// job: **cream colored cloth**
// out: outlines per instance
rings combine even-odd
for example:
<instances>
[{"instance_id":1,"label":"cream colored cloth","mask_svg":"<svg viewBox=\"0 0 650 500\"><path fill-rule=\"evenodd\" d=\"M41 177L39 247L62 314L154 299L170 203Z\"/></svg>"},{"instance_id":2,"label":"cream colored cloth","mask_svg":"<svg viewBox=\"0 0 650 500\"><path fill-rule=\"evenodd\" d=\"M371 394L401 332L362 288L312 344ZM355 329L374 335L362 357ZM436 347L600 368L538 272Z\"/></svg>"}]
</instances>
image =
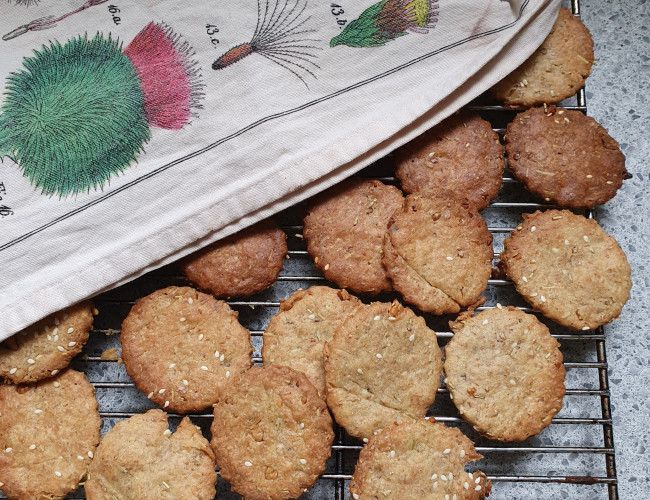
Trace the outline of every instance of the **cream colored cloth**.
<instances>
[{"instance_id":1,"label":"cream colored cloth","mask_svg":"<svg viewBox=\"0 0 650 500\"><path fill-rule=\"evenodd\" d=\"M10 39L0 41L0 83L4 92L0 118L7 115L11 75L26 70L23 60L57 42L64 47L69 40L87 33L86 43L96 35L121 41L123 51L150 22L161 23L178 49L197 64L183 66L191 77L200 107L190 122L171 130L150 125L150 137L122 172L97 185L71 193L41 193L49 180L30 178L14 150L7 156L0 137L0 153L5 153L0 166L0 340L49 314L168 263L331 186L425 131L489 88L525 60L548 34L557 14L558 0L478 0L317 2L313 0L208 1L196 2L124 0L114 4L95 1L48 29L28 30L30 21L44 17L57 18L82 7L83 0L29 2L14 0L0 2L0 33ZM122 104L120 94L99 104L103 113L113 113ZM121 141L108 131L100 133L109 143ZM378 37L363 39L359 25ZM237 46L248 55L233 62ZM248 47L257 29L256 47Z\"/></svg>"}]
</instances>

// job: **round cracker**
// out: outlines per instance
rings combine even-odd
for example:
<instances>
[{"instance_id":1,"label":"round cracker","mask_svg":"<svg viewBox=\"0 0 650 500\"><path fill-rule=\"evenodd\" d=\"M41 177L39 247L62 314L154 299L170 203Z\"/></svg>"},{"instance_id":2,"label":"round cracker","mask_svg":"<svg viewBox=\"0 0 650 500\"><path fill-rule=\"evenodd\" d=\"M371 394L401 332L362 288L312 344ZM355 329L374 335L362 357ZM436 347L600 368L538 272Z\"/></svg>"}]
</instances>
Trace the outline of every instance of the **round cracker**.
<instances>
[{"instance_id":1,"label":"round cracker","mask_svg":"<svg viewBox=\"0 0 650 500\"><path fill-rule=\"evenodd\" d=\"M275 222L269 219L260 222L213 244L185 259L182 264L182 270L186 277L200 288L209 292L216 297L228 298L249 296L264 290L273 284L282 270L284 259L287 253L286 234Z\"/></svg>"},{"instance_id":2,"label":"round cracker","mask_svg":"<svg viewBox=\"0 0 650 500\"><path fill-rule=\"evenodd\" d=\"M84 374L68 369L55 376L31 385L0 385L0 441L2 445L0 452L0 482L4 483L2 489L9 498L29 500L37 498L62 499L70 492L75 491L86 475L90 461L100 440L101 419L98 413L98 405L93 388Z\"/></svg>"},{"instance_id":3,"label":"round cracker","mask_svg":"<svg viewBox=\"0 0 650 500\"><path fill-rule=\"evenodd\" d=\"M581 21L566 8L560 8L557 19L550 33L539 48L519 67L492 88L490 92L497 99L504 102L505 107L529 107L537 105L558 103L574 94L584 86L585 80L590 74L594 60L593 41L588 30Z\"/></svg>"},{"instance_id":4,"label":"round cracker","mask_svg":"<svg viewBox=\"0 0 650 500\"><path fill-rule=\"evenodd\" d=\"M483 458L476 451L472 442L457 429L447 427L440 423L421 419L412 423L396 424L371 437L360 453L350 485L351 497L356 500L378 499L410 499L433 500L454 498L458 500L481 500L490 494L491 483L482 472L465 473L465 464Z\"/></svg>"},{"instance_id":5,"label":"round cracker","mask_svg":"<svg viewBox=\"0 0 650 500\"><path fill-rule=\"evenodd\" d=\"M485 289L491 273L491 264L493 256L492 237L485 221L475 209L463 206L457 202L441 198L431 199L409 194L400 210L393 215L385 238L383 262L394 287L406 301L416 306L423 311L438 314L459 312L461 307L473 305Z\"/></svg>"},{"instance_id":6,"label":"round cracker","mask_svg":"<svg viewBox=\"0 0 650 500\"><path fill-rule=\"evenodd\" d=\"M230 386L214 405L214 421L212 425L212 445L222 477L229 482L234 490L248 499L281 499L296 498L313 485L325 468L333 438L332 423L327 407L305 375L283 366L252 367L238 379L238 383Z\"/></svg>"},{"instance_id":7,"label":"round cracker","mask_svg":"<svg viewBox=\"0 0 650 500\"><path fill-rule=\"evenodd\" d=\"M136 498L140 500L157 500L163 498L172 498L178 500L212 500L215 496L215 485L217 478L213 453L208 442L187 417L183 418L173 434L168 428L167 414L160 410L150 410L143 414L139 414L117 423L102 439L89 470L89 478L84 485L88 500L107 500L117 498Z\"/></svg>"},{"instance_id":8,"label":"round cracker","mask_svg":"<svg viewBox=\"0 0 650 500\"><path fill-rule=\"evenodd\" d=\"M416 315L409 309L396 302L390 303L376 302L361 308L346 320L336 332L332 341L327 343L324 350L327 393L327 403L337 421L352 437L369 438L374 432L395 422L410 421L424 417L435 398L439 386L442 367L441 354L435 333L426 326L424 319Z\"/></svg>"},{"instance_id":9,"label":"round cracker","mask_svg":"<svg viewBox=\"0 0 650 500\"><path fill-rule=\"evenodd\" d=\"M0 344L0 375L15 384L29 382L35 382L55 375L70 364L71 359L81 351L89 336L89 332L92 328L94 307L91 303L85 302L70 307L49 316L14 335Z\"/></svg>"},{"instance_id":10,"label":"round cracker","mask_svg":"<svg viewBox=\"0 0 650 500\"><path fill-rule=\"evenodd\" d=\"M134 380L137 387L155 403L171 410L183 413L202 410L212 405L227 385L239 374L247 370L251 365L252 344L248 330L239 324L236 313L224 302L188 287L167 287L141 299L136 303L123 323L121 336L122 356L127 372Z\"/></svg>"},{"instance_id":11,"label":"round cracker","mask_svg":"<svg viewBox=\"0 0 650 500\"><path fill-rule=\"evenodd\" d=\"M431 197L437 197L451 191L458 197L464 198L478 210L482 210L497 196L502 183L502 176L505 165L502 146L497 133L493 131L491 124L477 115L466 112L462 112L448 118L443 122L399 149L395 152L396 164L395 176L400 180L403 191L410 194L426 194Z\"/></svg>"},{"instance_id":12,"label":"round cracker","mask_svg":"<svg viewBox=\"0 0 650 500\"><path fill-rule=\"evenodd\" d=\"M304 235L309 253L314 259L315 265L329 281L358 293L376 294L383 291L390 291L392 287L382 263L383 239L389 219L393 212L400 207L403 200L401 192L393 186L387 186L377 180L367 180L351 178L317 196L313 201L304 220Z\"/></svg>"},{"instance_id":13,"label":"round cracker","mask_svg":"<svg viewBox=\"0 0 650 500\"><path fill-rule=\"evenodd\" d=\"M339 290L323 286L315 286L305 290L298 290L287 299L281 301L278 314L272 317L263 335L262 357L264 365L283 365L305 374L324 399L325 396L325 372L323 364L323 349L324 343L332 340L335 330L363 304L345 290Z\"/></svg>"},{"instance_id":14,"label":"round cracker","mask_svg":"<svg viewBox=\"0 0 650 500\"><path fill-rule=\"evenodd\" d=\"M549 318L563 325L578 330L590 330L607 323L618 316L628 298L631 287L631 270L625 255L615 240L604 231L595 220L586 218L566 210L549 210L523 215L524 221L504 241L504 249L500 256L502 266L520 294L536 309Z\"/></svg>"},{"instance_id":15,"label":"round cracker","mask_svg":"<svg viewBox=\"0 0 650 500\"><path fill-rule=\"evenodd\" d=\"M608 135L607 131L593 119L578 111L550 106L546 108L534 108L518 115L507 127L506 146L510 169L529 191L549 202L562 206L576 208L592 208L613 198L624 181L629 175L625 168L625 158L616 141Z\"/></svg>"},{"instance_id":16,"label":"round cracker","mask_svg":"<svg viewBox=\"0 0 650 500\"><path fill-rule=\"evenodd\" d=\"M564 379L566 374L558 342L551 336L549 330L533 315L525 313L513 307L486 310L472 317L470 312L450 325L455 335L445 347L445 382L453 400L462 417L470 423L476 431L488 438L506 441L520 441L536 434L549 425L554 415L560 411L565 391Z\"/></svg>"}]
</instances>

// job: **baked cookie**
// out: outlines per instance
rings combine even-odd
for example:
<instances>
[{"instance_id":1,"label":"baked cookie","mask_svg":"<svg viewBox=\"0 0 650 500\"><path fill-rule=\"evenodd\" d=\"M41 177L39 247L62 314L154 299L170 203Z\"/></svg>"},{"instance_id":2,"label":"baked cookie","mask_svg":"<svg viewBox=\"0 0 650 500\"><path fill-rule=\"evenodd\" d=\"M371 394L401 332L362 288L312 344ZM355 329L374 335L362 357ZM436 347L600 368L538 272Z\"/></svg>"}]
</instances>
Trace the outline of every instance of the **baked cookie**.
<instances>
[{"instance_id":1,"label":"baked cookie","mask_svg":"<svg viewBox=\"0 0 650 500\"><path fill-rule=\"evenodd\" d=\"M549 106L545 108L534 108L518 115L507 127L506 146L510 169L529 191L546 200L561 206L576 208L592 208L613 198L625 179L630 177L625 168L625 158L618 145L596 121L578 111Z\"/></svg>"},{"instance_id":2,"label":"baked cookie","mask_svg":"<svg viewBox=\"0 0 650 500\"><path fill-rule=\"evenodd\" d=\"M309 253L314 259L316 267L324 273L325 278L343 288L347 288L355 292L374 294L392 289L382 262L383 240L389 218L395 210L401 206L403 199L401 192L395 187L385 185L377 180L365 180L357 178L351 178L315 197L304 219L304 235Z\"/></svg>"},{"instance_id":3,"label":"baked cookie","mask_svg":"<svg viewBox=\"0 0 650 500\"><path fill-rule=\"evenodd\" d=\"M595 220L586 218L566 210L549 210L523 215L524 221L504 241L504 249L500 256L501 266L520 294L536 309L549 318L563 325L578 330L590 330L607 323L618 316L628 298L631 287L631 270L625 255L615 240L604 231Z\"/></svg>"},{"instance_id":4,"label":"baked cookie","mask_svg":"<svg viewBox=\"0 0 650 500\"><path fill-rule=\"evenodd\" d=\"M435 333L427 327L423 318L415 315L411 310L396 301L392 303L376 302L361 308L351 316L337 329L331 342L326 343L324 350L327 393L327 403L338 423L353 437L369 438L374 432L395 422L408 422L424 417L434 400L439 387L442 368L441 354Z\"/></svg>"},{"instance_id":5,"label":"baked cookie","mask_svg":"<svg viewBox=\"0 0 650 500\"><path fill-rule=\"evenodd\" d=\"M560 8L558 17L550 33L539 48L524 63L491 89L491 94L498 100L503 101L506 107L529 107L546 103L557 103L573 95L584 86L585 79L589 76L594 60L593 41L588 30L581 21L565 8Z\"/></svg>"},{"instance_id":6,"label":"baked cookie","mask_svg":"<svg viewBox=\"0 0 650 500\"><path fill-rule=\"evenodd\" d=\"M436 314L455 313L462 307L473 305L485 289L491 273L491 264L493 256L492 237L485 221L475 209L464 207L455 201L442 198L427 198L409 194L400 210L396 211L391 219L384 243L383 263L394 287L406 301L416 306L422 311Z\"/></svg>"},{"instance_id":7,"label":"baked cookie","mask_svg":"<svg viewBox=\"0 0 650 500\"><path fill-rule=\"evenodd\" d=\"M216 297L224 298L249 296L264 290L273 284L282 270L284 259L287 253L286 234L273 220L268 219L260 222L222 240L208 246L183 260L181 266L186 277L200 288L209 292Z\"/></svg>"},{"instance_id":8,"label":"baked cookie","mask_svg":"<svg viewBox=\"0 0 650 500\"><path fill-rule=\"evenodd\" d=\"M61 370L68 366L72 358L80 352L88 338L89 332L92 328L94 306L87 301L73 306L49 316L14 335L0 344L0 376L15 384L36 381L56 375Z\"/></svg>"},{"instance_id":9,"label":"baked cookie","mask_svg":"<svg viewBox=\"0 0 650 500\"><path fill-rule=\"evenodd\" d=\"M465 198L478 210L482 210L497 196L502 183L502 176L505 164L503 154L503 149L498 136L489 123L477 115L466 112L462 112L452 116L399 149L395 152L396 166L395 175L400 180L403 191L407 193L427 194L432 197L445 196L449 190L459 197Z\"/></svg>"},{"instance_id":10,"label":"baked cookie","mask_svg":"<svg viewBox=\"0 0 650 500\"><path fill-rule=\"evenodd\" d=\"M325 395L325 373L323 363L323 349L324 343L332 340L335 330L363 304L345 290L339 290L323 286L315 286L305 290L298 290L287 299L281 301L278 314L272 317L263 336L262 356L264 365L271 365L275 364L287 366L305 374L324 399Z\"/></svg>"},{"instance_id":11,"label":"baked cookie","mask_svg":"<svg viewBox=\"0 0 650 500\"><path fill-rule=\"evenodd\" d=\"M42 499L62 499L70 492L75 491L86 475L88 467L100 439L101 421L93 387L82 373L67 369L56 376L32 385L0 385L0 441L2 445L0 452L0 479L2 491L10 498L22 500Z\"/></svg>"},{"instance_id":12,"label":"baked cookie","mask_svg":"<svg viewBox=\"0 0 650 500\"><path fill-rule=\"evenodd\" d=\"M387 499L452 500L479 500L488 496L491 489L491 483L481 471L471 473L465 472L465 464L483 458L476 451L471 441L456 428L449 428L441 423L420 419L412 423L394 424L371 437L360 453L350 485L351 497L356 500Z\"/></svg>"},{"instance_id":13,"label":"baked cookie","mask_svg":"<svg viewBox=\"0 0 650 500\"><path fill-rule=\"evenodd\" d=\"M170 498L177 500L212 500L215 496L215 484L217 480L215 469L214 454L208 442L187 417L183 418L174 433L169 430L166 413L160 410L150 410L143 414L138 414L117 423L102 439L89 470L89 477L85 484L87 500L108 500L117 498L147 500Z\"/></svg>"},{"instance_id":14,"label":"baked cookie","mask_svg":"<svg viewBox=\"0 0 650 500\"><path fill-rule=\"evenodd\" d=\"M136 386L154 402L164 408L182 413L201 410L212 405L231 380L251 366L252 345L249 332L239 324L236 313L224 302L188 287L167 287L141 299L136 303L122 324L122 358L128 374L134 379Z\"/></svg>"},{"instance_id":15,"label":"baked cookie","mask_svg":"<svg viewBox=\"0 0 650 500\"><path fill-rule=\"evenodd\" d=\"M484 311L473 317L471 312L462 315L450 325L454 335L445 348L445 360L444 364L445 382L453 400L462 417L470 423L476 431L488 438L504 441L520 441L536 434L549 425L554 415L560 411L565 391L564 379L566 374L558 342L551 336L549 330L533 315L525 313L513 307L500 307Z\"/></svg>"},{"instance_id":16,"label":"baked cookie","mask_svg":"<svg viewBox=\"0 0 650 500\"><path fill-rule=\"evenodd\" d=\"M222 477L230 483L233 489L247 499L252 500L262 499L267 500L297 498L314 484L325 468L333 439L332 422L326 405L304 374L283 366L254 367L244 374L222 394L214 406L214 421L212 425L212 445Z\"/></svg>"}]
</instances>

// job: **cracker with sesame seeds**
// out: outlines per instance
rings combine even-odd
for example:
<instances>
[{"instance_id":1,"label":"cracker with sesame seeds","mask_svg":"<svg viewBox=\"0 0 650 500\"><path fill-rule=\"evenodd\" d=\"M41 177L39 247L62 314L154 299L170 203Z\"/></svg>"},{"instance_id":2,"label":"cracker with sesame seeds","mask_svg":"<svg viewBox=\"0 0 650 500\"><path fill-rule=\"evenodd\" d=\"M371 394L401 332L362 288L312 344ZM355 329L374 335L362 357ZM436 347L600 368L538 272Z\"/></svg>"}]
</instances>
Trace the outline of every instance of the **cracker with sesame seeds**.
<instances>
[{"instance_id":1,"label":"cracker with sesame seeds","mask_svg":"<svg viewBox=\"0 0 650 500\"><path fill-rule=\"evenodd\" d=\"M523 215L524 220L504 241L504 249L500 256L500 266L514 283L517 290L533 307L549 318L560 324L576 330L591 330L607 323L619 316L631 290L631 268L624 253L615 240L604 231L596 221L566 210L550 210Z\"/></svg>"},{"instance_id":2,"label":"cracker with sesame seeds","mask_svg":"<svg viewBox=\"0 0 650 500\"><path fill-rule=\"evenodd\" d=\"M403 199L401 191L395 187L386 185L378 180L350 178L315 197L312 201L304 220L304 234L309 254L313 257L316 267L324 273L325 278L335 283L340 287L349 289L357 293L375 294L391 290L391 284L382 263L383 239L389 219L393 212L401 206Z\"/></svg>"},{"instance_id":3,"label":"cracker with sesame seeds","mask_svg":"<svg viewBox=\"0 0 650 500\"><path fill-rule=\"evenodd\" d=\"M331 451L330 447L334 437L331 418L326 405L305 375L287 367L274 365L266 367L254 367L244 374L224 392L214 406L214 417L211 442L222 477L230 483L233 490L250 500L262 499L267 500L296 498L313 485L324 470Z\"/></svg>"},{"instance_id":4,"label":"cracker with sesame seeds","mask_svg":"<svg viewBox=\"0 0 650 500\"><path fill-rule=\"evenodd\" d=\"M169 429L166 412L155 409L119 422L103 437L89 469L89 477L85 484L87 500L106 500L118 498L129 498L143 500L157 500L163 498L172 498L178 500L212 500L215 496L215 484L217 480L215 469L214 454L207 440L188 418L184 417L173 434Z\"/></svg>"},{"instance_id":5,"label":"cracker with sesame seeds","mask_svg":"<svg viewBox=\"0 0 650 500\"><path fill-rule=\"evenodd\" d=\"M202 410L212 405L235 376L247 370L252 364L251 355L253 350L249 331L238 322L238 314L224 302L188 287L169 287L157 291L139 300L122 323L121 343L122 347L121 356L128 374L133 378L138 389L147 394L150 400L166 409L183 413Z\"/></svg>"},{"instance_id":6,"label":"cracker with sesame seeds","mask_svg":"<svg viewBox=\"0 0 650 500\"><path fill-rule=\"evenodd\" d=\"M435 332L427 327L423 318L416 315L409 309L396 302L390 303L375 302L358 310L337 329L331 342L326 343L324 350L327 394L327 403L338 423L353 437L369 438L374 432L395 422L411 421L424 417L435 398L439 387L442 368L441 354Z\"/></svg>"},{"instance_id":7,"label":"cracker with sesame seeds","mask_svg":"<svg viewBox=\"0 0 650 500\"><path fill-rule=\"evenodd\" d=\"M383 499L460 500L480 500L490 495L491 483L481 471L471 473L465 472L465 464L482 459L481 455L477 453L472 442L458 430L433 421L420 419L412 423L394 424L371 437L360 453L350 485L351 498L355 500Z\"/></svg>"},{"instance_id":8,"label":"cracker with sesame seeds","mask_svg":"<svg viewBox=\"0 0 650 500\"><path fill-rule=\"evenodd\" d=\"M400 210L396 211L391 219L384 243L384 265L396 291L402 294L403 298L423 311L438 314L459 312L461 307L467 307L476 303L487 285L491 272L491 264L493 256L492 237L483 218L474 208L462 206L452 200L441 198L428 198L409 194Z\"/></svg>"},{"instance_id":9,"label":"cracker with sesame seeds","mask_svg":"<svg viewBox=\"0 0 650 500\"><path fill-rule=\"evenodd\" d=\"M321 395L325 399L325 372L323 364L323 347L325 342L332 340L335 330L363 304L345 290L339 290L324 286L315 286L305 290L297 290L287 300L282 300L278 314L272 317L263 335L262 359L265 365L277 364L290 367L305 374Z\"/></svg>"},{"instance_id":10,"label":"cracker with sesame seeds","mask_svg":"<svg viewBox=\"0 0 650 500\"><path fill-rule=\"evenodd\" d=\"M15 384L33 382L54 376L69 365L72 358L80 352L88 338L89 332L92 328L94 307L90 302L83 302L51 315L21 331L0 344L0 376Z\"/></svg>"},{"instance_id":11,"label":"cracker with sesame seeds","mask_svg":"<svg viewBox=\"0 0 650 500\"><path fill-rule=\"evenodd\" d=\"M0 482L4 484L1 490L10 498L24 500L39 498L62 499L70 492L75 491L84 479L94 452L100 440L101 419L98 413L98 405L93 387L82 373L68 369L54 377L43 380L33 385L0 385Z\"/></svg>"},{"instance_id":12,"label":"cracker with sesame seeds","mask_svg":"<svg viewBox=\"0 0 650 500\"><path fill-rule=\"evenodd\" d=\"M503 101L506 107L529 107L537 105L557 103L573 95L584 86L585 80L590 74L594 62L593 41L589 32L583 23L566 8L560 8L558 17L550 33L538 49L519 67L492 88L489 92L498 100Z\"/></svg>"},{"instance_id":13,"label":"cracker with sesame seeds","mask_svg":"<svg viewBox=\"0 0 650 500\"><path fill-rule=\"evenodd\" d=\"M286 234L273 220L267 219L213 244L185 258L181 263L182 270L186 277L200 288L219 298L244 297L263 291L274 283L282 270L285 257L287 253Z\"/></svg>"},{"instance_id":14,"label":"cracker with sesame seeds","mask_svg":"<svg viewBox=\"0 0 650 500\"><path fill-rule=\"evenodd\" d=\"M488 438L504 441L521 441L540 432L551 423L553 416L560 411L565 391L565 370L559 344L551 335L548 329L533 315L525 313L513 307L501 307L483 311L475 316L470 312L463 314L450 325L454 335L445 348L445 360L444 364L445 382L455 405L462 417L472 425L475 431Z\"/></svg>"},{"instance_id":15,"label":"cracker with sesame seeds","mask_svg":"<svg viewBox=\"0 0 650 500\"><path fill-rule=\"evenodd\" d=\"M617 143L598 122L578 111L549 106L545 108L534 108L518 115L507 127L506 146L510 169L529 191L548 202L571 208L592 208L613 198L625 179L631 178L625 167L625 158Z\"/></svg>"},{"instance_id":16,"label":"cracker with sesame seeds","mask_svg":"<svg viewBox=\"0 0 650 500\"><path fill-rule=\"evenodd\" d=\"M451 192L460 198L464 198L478 210L482 210L497 196L502 183L502 174L505 166L503 150L497 133L493 131L491 124L473 113L462 112L452 116L414 140L401 147L395 152L396 165L395 176L400 180L403 191L410 194L416 193L436 197Z\"/></svg>"}]
</instances>

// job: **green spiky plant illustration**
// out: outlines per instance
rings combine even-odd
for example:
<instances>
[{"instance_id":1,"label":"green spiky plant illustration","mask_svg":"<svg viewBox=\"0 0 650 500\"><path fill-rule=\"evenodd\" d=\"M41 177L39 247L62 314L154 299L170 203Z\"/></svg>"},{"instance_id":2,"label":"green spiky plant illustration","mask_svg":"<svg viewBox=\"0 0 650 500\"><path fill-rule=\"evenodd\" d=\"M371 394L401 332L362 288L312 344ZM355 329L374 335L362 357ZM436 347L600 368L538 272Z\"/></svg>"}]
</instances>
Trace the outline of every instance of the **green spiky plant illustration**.
<instances>
[{"instance_id":1,"label":"green spiky plant illustration","mask_svg":"<svg viewBox=\"0 0 650 500\"><path fill-rule=\"evenodd\" d=\"M388 42L411 32L425 34L437 23L438 9L437 0L382 0L364 11L358 18L354 20L343 30L341 34L331 39L330 46L345 45L352 47L375 47L384 45Z\"/></svg>"},{"instance_id":2,"label":"green spiky plant illustration","mask_svg":"<svg viewBox=\"0 0 650 500\"><path fill-rule=\"evenodd\" d=\"M101 188L114 176L122 172L134 162L151 136L150 126L179 130L188 122L202 95L198 72L191 48L166 25L149 23L124 50L118 41L98 34L91 39L86 36L74 38L63 44L53 42L23 60L24 69L9 74L0 113L0 158L7 156L16 163L34 186L41 189L43 194L65 196Z\"/></svg>"}]
</instances>

